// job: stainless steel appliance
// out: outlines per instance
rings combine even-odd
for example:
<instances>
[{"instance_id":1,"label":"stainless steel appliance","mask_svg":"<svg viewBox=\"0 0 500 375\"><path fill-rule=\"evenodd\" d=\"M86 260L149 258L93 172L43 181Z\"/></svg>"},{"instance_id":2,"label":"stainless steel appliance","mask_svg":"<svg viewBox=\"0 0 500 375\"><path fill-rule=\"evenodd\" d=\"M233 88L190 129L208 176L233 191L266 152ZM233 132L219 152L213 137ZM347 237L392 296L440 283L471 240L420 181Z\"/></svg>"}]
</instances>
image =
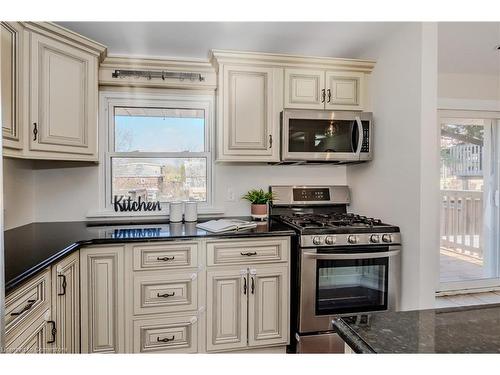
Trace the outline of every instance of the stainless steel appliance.
<instances>
[{"instance_id":1,"label":"stainless steel appliance","mask_svg":"<svg viewBox=\"0 0 500 375\"><path fill-rule=\"evenodd\" d=\"M296 110L284 110L281 115L281 161L286 162L321 162L356 163L372 160L372 138L373 126L372 113L366 112L340 111Z\"/></svg>"},{"instance_id":2,"label":"stainless steel appliance","mask_svg":"<svg viewBox=\"0 0 500 375\"><path fill-rule=\"evenodd\" d=\"M346 212L350 200L348 186L273 186L269 189L275 194L270 213L272 220L278 220L295 229L298 236L293 250L292 263L292 308L296 306L291 315L291 331L296 340L290 349L297 349L302 352L311 352L324 350L329 352L340 350L339 339L332 331L331 321L334 317L358 314L391 309L397 309L399 301L401 235L398 227L384 223L379 220Z\"/></svg>"}]
</instances>

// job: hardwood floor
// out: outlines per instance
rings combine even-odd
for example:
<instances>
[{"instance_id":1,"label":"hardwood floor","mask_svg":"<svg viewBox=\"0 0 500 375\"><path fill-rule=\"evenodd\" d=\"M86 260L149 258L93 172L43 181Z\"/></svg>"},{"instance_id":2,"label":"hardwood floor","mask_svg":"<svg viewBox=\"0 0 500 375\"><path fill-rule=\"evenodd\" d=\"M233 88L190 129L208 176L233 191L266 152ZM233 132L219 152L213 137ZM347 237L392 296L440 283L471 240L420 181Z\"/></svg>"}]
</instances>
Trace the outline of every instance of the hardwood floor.
<instances>
[{"instance_id":1,"label":"hardwood floor","mask_svg":"<svg viewBox=\"0 0 500 375\"><path fill-rule=\"evenodd\" d=\"M487 292L467 294L436 297L435 308L443 308L452 307L467 306L483 304L496 303L500 303L500 291L495 291L491 292Z\"/></svg>"}]
</instances>

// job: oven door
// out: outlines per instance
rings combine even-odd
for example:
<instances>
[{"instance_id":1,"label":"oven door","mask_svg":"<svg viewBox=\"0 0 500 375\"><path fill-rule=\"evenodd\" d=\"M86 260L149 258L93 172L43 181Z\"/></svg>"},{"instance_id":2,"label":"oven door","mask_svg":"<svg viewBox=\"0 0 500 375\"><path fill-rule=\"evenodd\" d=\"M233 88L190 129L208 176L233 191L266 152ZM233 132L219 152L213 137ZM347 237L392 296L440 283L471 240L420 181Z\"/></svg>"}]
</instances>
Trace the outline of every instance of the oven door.
<instances>
[{"instance_id":1,"label":"oven door","mask_svg":"<svg viewBox=\"0 0 500 375\"><path fill-rule=\"evenodd\" d=\"M301 257L300 304L299 329L301 333L325 331L331 330L331 320L335 316L386 310L390 308L394 308L397 303L399 291L399 264L400 246L389 246L379 247L369 246L363 247L340 249L302 249Z\"/></svg>"},{"instance_id":2,"label":"oven door","mask_svg":"<svg viewBox=\"0 0 500 375\"><path fill-rule=\"evenodd\" d=\"M364 160L369 160L371 156L369 143L371 122L371 113L348 112L287 110L283 112L282 137L282 161L329 161L344 162Z\"/></svg>"}]
</instances>

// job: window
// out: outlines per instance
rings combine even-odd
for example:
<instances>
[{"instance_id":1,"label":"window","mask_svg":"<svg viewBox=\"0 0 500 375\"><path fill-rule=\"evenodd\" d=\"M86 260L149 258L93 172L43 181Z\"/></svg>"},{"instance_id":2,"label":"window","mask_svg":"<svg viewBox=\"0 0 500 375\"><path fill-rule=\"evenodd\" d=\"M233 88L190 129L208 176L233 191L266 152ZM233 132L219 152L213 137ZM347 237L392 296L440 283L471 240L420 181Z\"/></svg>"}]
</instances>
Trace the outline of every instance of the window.
<instances>
[{"instance_id":1,"label":"window","mask_svg":"<svg viewBox=\"0 0 500 375\"><path fill-rule=\"evenodd\" d=\"M114 196L130 197L136 201L139 197L144 201L159 201L163 204L173 201L192 200L206 206L211 205L211 169L212 159L210 151L210 130L213 102L213 97L205 95L153 95L130 93L105 93L101 94L101 107L106 112L101 114L106 117L107 131L104 135L106 145L104 153L105 164L103 174L105 180L104 199L103 206L110 210Z\"/></svg>"}]
</instances>

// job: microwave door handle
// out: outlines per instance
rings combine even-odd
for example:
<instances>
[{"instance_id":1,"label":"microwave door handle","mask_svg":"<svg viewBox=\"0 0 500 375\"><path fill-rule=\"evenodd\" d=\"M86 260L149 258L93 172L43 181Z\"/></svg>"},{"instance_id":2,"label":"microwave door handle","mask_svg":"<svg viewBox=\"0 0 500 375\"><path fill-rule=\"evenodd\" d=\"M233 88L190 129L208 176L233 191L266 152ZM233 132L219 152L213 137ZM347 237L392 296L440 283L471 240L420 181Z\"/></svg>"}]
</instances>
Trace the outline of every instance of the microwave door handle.
<instances>
[{"instance_id":1,"label":"microwave door handle","mask_svg":"<svg viewBox=\"0 0 500 375\"><path fill-rule=\"evenodd\" d=\"M363 128L361 120L359 116L356 116L355 119L358 129L358 141L356 153L356 154L359 160L362 147L363 137Z\"/></svg>"},{"instance_id":2,"label":"microwave door handle","mask_svg":"<svg viewBox=\"0 0 500 375\"><path fill-rule=\"evenodd\" d=\"M302 253L305 257L323 260L340 260L361 259L365 259L384 258L394 256L399 254L401 250L393 250L385 252L361 253L350 253L332 254L305 252Z\"/></svg>"}]
</instances>

